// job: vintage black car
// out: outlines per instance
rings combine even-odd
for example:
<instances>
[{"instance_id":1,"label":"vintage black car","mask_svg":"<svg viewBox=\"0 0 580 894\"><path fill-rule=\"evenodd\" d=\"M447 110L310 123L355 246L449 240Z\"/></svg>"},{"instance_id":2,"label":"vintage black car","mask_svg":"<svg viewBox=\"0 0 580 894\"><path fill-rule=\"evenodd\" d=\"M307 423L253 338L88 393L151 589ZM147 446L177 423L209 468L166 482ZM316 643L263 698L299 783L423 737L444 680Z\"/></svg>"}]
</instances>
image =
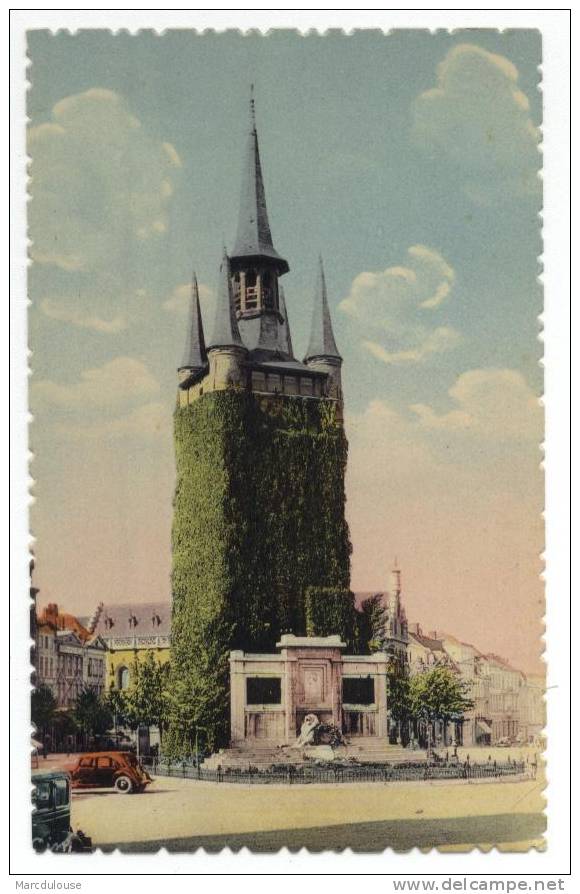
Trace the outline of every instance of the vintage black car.
<instances>
[{"instance_id":1,"label":"vintage black car","mask_svg":"<svg viewBox=\"0 0 580 894\"><path fill-rule=\"evenodd\" d=\"M71 805L71 789L69 773L58 770L33 773L32 780L34 787L32 794L34 809L32 815L32 838L35 849L42 850L62 843L70 833Z\"/></svg>"}]
</instances>

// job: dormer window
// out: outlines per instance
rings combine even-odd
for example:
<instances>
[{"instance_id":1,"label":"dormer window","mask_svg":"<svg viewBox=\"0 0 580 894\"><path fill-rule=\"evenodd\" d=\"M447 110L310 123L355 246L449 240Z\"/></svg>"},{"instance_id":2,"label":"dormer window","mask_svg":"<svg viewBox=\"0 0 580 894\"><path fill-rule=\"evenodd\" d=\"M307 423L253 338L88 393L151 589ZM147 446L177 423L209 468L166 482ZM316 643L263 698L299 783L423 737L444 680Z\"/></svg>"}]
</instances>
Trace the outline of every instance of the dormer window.
<instances>
[{"instance_id":1,"label":"dormer window","mask_svg":"<svg viewBox=\"0 0 580 894\"><path fill-rule=\"evenodd\" d=\"M161 624L161 619L159 615L155 613L152 617L152 626L155 627L159 627Z\"/></svg>"},{"instance_id":2,"label":"dormer window","mask_svg":"<svg viewBox=\"0 0 580 894\"><path fill-rule=\"evenodd\" d=\"M104 622L105 627L108 631L109 630L114 626L114 621L110 616L106 616Z\"/></svg>"},{"instance_id":3,"label":"dormer window","mask_svg":"<svg viewBox=\"0 0 580 894\"><path fill-rule=\"evenodd\" d=\"M137 617L133 614L129 616L129 626L130 628L134 628L138 625L138 621Z\"/></svg>"}]
</instances>

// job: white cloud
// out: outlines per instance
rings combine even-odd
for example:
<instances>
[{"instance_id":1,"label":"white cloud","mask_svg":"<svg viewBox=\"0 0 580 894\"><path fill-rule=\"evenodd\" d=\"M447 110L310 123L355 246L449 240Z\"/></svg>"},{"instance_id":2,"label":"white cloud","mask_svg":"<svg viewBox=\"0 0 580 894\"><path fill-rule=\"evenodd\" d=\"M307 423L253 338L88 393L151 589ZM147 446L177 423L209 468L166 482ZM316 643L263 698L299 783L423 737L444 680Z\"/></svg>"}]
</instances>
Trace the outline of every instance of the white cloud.
<instances>
[{"instance_id":1,"label":"white cloud","mask_svg":"<svg viewBox=\"0 0 580 894\"><path fill-rule=\"evenodd\" d=\"M538 150L540 135L529 114L529 101L518 85L518 70L507 58L487 51L473 44L458 44L450 50L437 68L437 85L419 95L413 109L413 131L415 139L431 154L439 154L449 160L463 173L465 190L477 202L490 203L509 195L539 193L537 173L540 165Z\"/></svg>"},{"instance_id":2,"label":"white cloud","mask_svg":"<svg viewBox=\"0 0 580 894\"><path fill-rule=\"evenodd\" d=\"M518 440L533 440L538 446L542 435L542 410L537 397L532 391L521 373L511 369L479 369L462 373L448 392L455 405L449 412L437 414L431 406L423 404L415 404L410 407L417 417L421 427L430 430L438 430L448 432L464 432L495 441Z\"/></svg>"},{"instance_id":3,"label":"white cloud","mask_svg":"<svg viewBox=\"0 0 580 894\"><path fill-rule=\"evenodd\" d=\"M118 357L100 367L83 371L80 380L73 384L64 385L50 380L44 380L34 383L31 387L31 403L34 413L48 406L66 410L115 409L158 394L160 389L158 382L141 361L130 357Z\"/></svg>"},{"instance_id":4,"label":"white cloud","mask_svg":"<svg viewBox=\"0 0 580 894\"><path fill-rule=\"evenodd\" d=\"M155 439L161 437L170 438L171 426L171 407L159 402L150 402L134 408L125 415L110 419L77 421L73 423L61 423L56 426L57 431L62 435L80 440L113 440L126 438L149 439Z\"/></svg>"},{"instance_id":5,"label":"white cloud","mask_svg":"<svg viewBox=\"0 0 580 894\"><path fill-rule=\"evenodd\" d=\"M348 296L339 305L340 310L358 321L364 334L375 337L363 340L363 345L373 356L387 364L421 363L430 355L443 352L453 348L460 338L459 333L450 326L436 325L436 319L433 315L451 296L456 273L443 256L433 249L420 244L408 248L406 264L388 268L381 272L363 272L354 279Z\"/></svg>"},{"instance_id":6,"label":"white cloud","mask_svg":"<svg viewBox=\"0 0 580 894\"><path fill-rule=\"evenodd\" d=\"M127 328L127 321L125 316L118 314L108 319L84 312L78 305L68 301L47 298L42 300L40 307L43 313L49 318L68 323L79 328L89 329L104 334L115 334Z\"/></svg>"},{"instance_id":7,"label":"white cloud","mask_svg":"<svg viewBox=\"0 0 580 894\"><path fill-rule=\"evenodd\" d=\"M357 514L370 504L389 507L410 499L419 512L423 506L476 501L483 499L492 503L504 499L541 500L540 445L542 437L542 411L537 398L521 374L513 369L481 369L468 371L459 376L449 391L452 406L447 412L439 412L430 404L415 404L399 410L380 399L372 400L361 414L348 413L345 422L349 443L348 498L357 508Z\"/></svg>"},{"instance_id":8,"label":"white cloud","mask_svg":"<svg viewBox=\"0 0 580 894\"><path fill-rule=\"evenodd\" d=\"M181 163L175 148L150 136L137 118L133 115L122 97L110 90L94 88L85 92L64 98L52 108L52 121L31 128L29 134L29 152L31 156L31 200L29 214L32 258L39 262L57 266L69 272L87 270L103 264L109 267L126 255L128 243L133 239L147 240L158 237L167 230L167 209L173 189L173 178Z\"/></svg>"}]
</instances>

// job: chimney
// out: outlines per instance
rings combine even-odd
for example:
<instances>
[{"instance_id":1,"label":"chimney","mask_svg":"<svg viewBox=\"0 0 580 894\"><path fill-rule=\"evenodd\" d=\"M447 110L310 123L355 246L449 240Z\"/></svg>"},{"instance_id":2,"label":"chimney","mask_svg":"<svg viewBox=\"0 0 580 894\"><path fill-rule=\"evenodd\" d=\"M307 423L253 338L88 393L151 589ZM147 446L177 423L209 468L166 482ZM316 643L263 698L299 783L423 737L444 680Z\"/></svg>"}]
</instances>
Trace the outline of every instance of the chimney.
<instances>
[{"instance_id":1,"label":"chimney","mask_svg":"<svg viewBox=\"0 0 580 894\"><path fill-rule=\"evenodd\" d=\"M55 603L49 603L45 608L44 612L46 620L55 623L57 619L58 615L58 605Z\"/></svg>"}]
</instances>

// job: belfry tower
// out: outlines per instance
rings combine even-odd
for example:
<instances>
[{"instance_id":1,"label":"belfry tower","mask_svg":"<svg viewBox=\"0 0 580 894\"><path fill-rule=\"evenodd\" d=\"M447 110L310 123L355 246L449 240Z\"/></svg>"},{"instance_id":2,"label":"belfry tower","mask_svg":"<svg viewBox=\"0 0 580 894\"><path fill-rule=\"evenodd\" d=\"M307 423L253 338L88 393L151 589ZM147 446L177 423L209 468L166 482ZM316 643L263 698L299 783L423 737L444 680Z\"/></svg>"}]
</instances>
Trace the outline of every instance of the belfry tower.
<instances>
[{"instance_id":1,"label":"belfry tower","mask_svg":"<svg viewBox=\"0 0 580 894\"><path fill-rule=\"evenodd\" d=\"M228 656L231 649L271 651L283 632L306 633L306 602L317 590L348 592L350 577L350 542L345 516L344 476L348 451L342 423L341 358L334 339L322 260L318 265L310 341L303 361L295 359L282 280L290 266L274 247L267 209L252 97L236 238L232 252L222 251L214 318L207 330L202 321L197 284L194 275L184 357L178 370L178 395L175 417L176 484L172 544L173 633L172 643L175 684L191 694L193 712L212 746L225 743L228 733Z\"/></svg>"}]
</instances>

